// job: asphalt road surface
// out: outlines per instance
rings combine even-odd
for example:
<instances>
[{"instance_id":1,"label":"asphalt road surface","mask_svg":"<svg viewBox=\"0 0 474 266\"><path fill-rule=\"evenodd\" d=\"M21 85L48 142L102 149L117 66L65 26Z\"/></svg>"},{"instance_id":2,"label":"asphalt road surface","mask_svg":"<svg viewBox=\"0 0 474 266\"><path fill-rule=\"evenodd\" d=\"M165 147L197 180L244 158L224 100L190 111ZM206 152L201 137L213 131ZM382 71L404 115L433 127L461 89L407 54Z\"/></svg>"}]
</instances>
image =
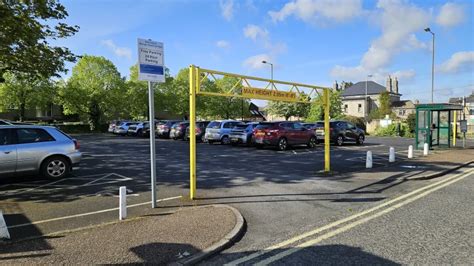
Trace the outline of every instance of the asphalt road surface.
<instances>
[{"instance_id":1,"label":"asphalt road surface","mask_svg":"<svg viewBox=\"0 0 474 266\"><path fill-rule=\"evenodd\" d=\"M270 149L258 150L254 148L199 144L197 149L198 157L198 199L192 204L201 205L216 203L231 204L241 210L248 223L247 235L226 253L208 262L217 264L230 261L245 254L268 247L279 239L284 239L347 215L373 206L381 201L420 187L426 182L405 182L397 177L407 173L407 169L387 172L389 146L395 147L398 160L404 160L409 145L414 143L413 139L368 137L365 145L359 146L353 144L331 148L331 163L333 174L323 175L324 157L322 144L315 149L298 147L282 152ZM158 197L161 201L158 209L151 210L150 196L149 151L147 139L101 135L78 135L84 157L80 168L75 171L72 177L60 180L44 180L34 176L0 180L0 208L4 212L6 221L13 239L20 239L112 221L118 219L118 188L125 185L128 191L129 217L169 210L190 203L186 200L189 184L189 142L158 139L157 144ZM369 149L374 153L374 169L369 173L365 172L365 154ZM379 174L389 174L392 178L387 182L380 182Z\"/></svg>"},{"instance_id":2,"label":"asphalt road surface","mask_svg":"<svg viewBox=\"0 0 474 266\"><path fill-rule=\"evenodd\" d=\"M461 173L446 176L441 179L401 196L367 210L359 212L340 220L336 220L322 227L315 227L302 234L276 240L272 245L252 252L238 252L232 261L223 261L224 256L231 257L231 250L227 251L223 254L203 264L216 263L227 263L231 265L348 265L372 265L376 264L389 265L407 264L412 265L474 265L474 224L471 219L474 215L474 209L472 208L474 183L474 168L464 168Z\"/></svg>"}]
</instances>

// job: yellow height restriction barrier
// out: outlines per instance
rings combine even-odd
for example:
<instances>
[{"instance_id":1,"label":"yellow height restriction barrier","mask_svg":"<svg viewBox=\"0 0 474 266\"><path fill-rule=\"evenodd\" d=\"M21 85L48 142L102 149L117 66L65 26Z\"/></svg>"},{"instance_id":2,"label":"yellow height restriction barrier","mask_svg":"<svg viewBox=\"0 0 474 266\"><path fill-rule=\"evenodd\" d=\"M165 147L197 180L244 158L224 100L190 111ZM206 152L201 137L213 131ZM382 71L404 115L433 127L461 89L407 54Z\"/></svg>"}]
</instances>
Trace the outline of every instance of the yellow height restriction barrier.
<instances>
[{"instance_id":1,"label":"yellow height restriction barrier","mask_svg":"<svg viewBox=\"0 0 474 266\"><path fill-rule=\"evenodd\" d=\"M190 89L189 93L190 123L190 134L195 133L196 119L196 95L202 95L228 97L233 97L292 102L309 103L318 96L322 96L324 108L324 133L324 156L325 160L324 165L324 172L330 172L330 131L329 133L330 88L298 83L275 80L235 74L212 70L204 69L191 65L189 68L189 79ZM216 81L216 76L227 77L232 77L236 79L236 83L232 87L220 92L212 92L201 90L201 83L208 79ZM196 137L190 137L190 199L195 199L197 186L196 161ZM289 88L286 90L280 89L283 87ZM259 87L256 83L260 83Z\"/></svg>"}]
</instances>

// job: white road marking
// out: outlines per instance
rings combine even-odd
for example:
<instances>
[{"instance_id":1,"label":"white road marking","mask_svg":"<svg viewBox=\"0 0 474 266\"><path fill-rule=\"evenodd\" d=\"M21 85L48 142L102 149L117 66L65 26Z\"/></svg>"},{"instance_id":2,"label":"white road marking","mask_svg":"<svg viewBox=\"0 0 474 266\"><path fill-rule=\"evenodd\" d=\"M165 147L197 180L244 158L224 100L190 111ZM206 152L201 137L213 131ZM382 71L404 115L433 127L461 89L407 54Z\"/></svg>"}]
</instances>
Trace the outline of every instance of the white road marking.
<instances>
[{"instance_id":1,"label":"white road marking","mask_svg":"<svg viewBox=\"0 0 474 266\"><path fill-rule=\"evenodd\" d=\"M114 174L112 172L111 174L107 174L100 178L96 179L84 184L83 184L78 187L82 187L87 186L96 182L103 179L108 177Z\"/></svg>"},{"instance_id":2,"label":"white road marking","mask_svg":"<svg viewBox=\"0 0 474 266\"><path fill-rule=\"evenodd\" d=\"M10 239L10 235L8 229L8 228L4 219L2 211L0 211L0 239Z\"/></svg>"},{"instance_id":3,"label":"white road marking","mask_svg":"<svg viewBox=\"0 0 474 266\"><path fill-rule=\"evenodd\" d=\"M251 260L260 256L281 248L306 238L348 222L365 215L390 205L394 203L431 188L436 186L450 181L464 174L472 174L474 170L471 170L464 173L459 174L439 181L420 188L408 193L387 201L381 204L361 212L326 225L297 236L287 240L241 258L228 263L227 265L237 265L244 262Z\"/></svg>"},{"instance_id":4,"label":"white road marking","mask_svg":"<svg viewBox=\"0 0 474 266\"><path fill-rule=\"evenodd\" d=\"M335 236L339 234L347 231L357 226L365 223L376 218L393 211L419 199L440 189L459 181L472 174L472 171L465 174L458 178L449 181L436 187L432 188L413 197L375 213L369 216L346 225L342 227L335 230L329 232L316 238L305 242L293 248L288 249L279 253L260 262L254 265L267 265L271 263L281 259L305 248L314 245L327 239Z\"/></svg>"},{"instance_id":5,"label":"white road marking","mask_svg":"<svg viewBox=\"0 0 474 266\"><path fill-rule=\"evenodd\" d=\"M86 216L103 213L113 211L119 210L118 206L117 208L113 208L107 209L91 212L60 217L49 219L27 223L9 226L8 229L23 227L33 225L41 224L51 222L68 219ZM170 200L182 198L182 196L176 196L174 197L166 198L162 199L158 199L157 202L169 201ZM127 208L131 208L148 204L152 203L149 201L145 202L136 204L128 205Z\"/></svg>"}]
</instances>

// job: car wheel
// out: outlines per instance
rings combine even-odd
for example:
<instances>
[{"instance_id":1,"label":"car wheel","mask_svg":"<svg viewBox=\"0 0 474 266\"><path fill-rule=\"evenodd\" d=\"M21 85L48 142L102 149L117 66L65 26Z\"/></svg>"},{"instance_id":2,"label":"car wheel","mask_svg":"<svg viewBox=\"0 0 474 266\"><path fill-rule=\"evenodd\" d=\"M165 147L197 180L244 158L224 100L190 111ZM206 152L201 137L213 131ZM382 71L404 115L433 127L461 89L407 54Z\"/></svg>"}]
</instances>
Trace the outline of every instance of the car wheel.
<instances>
[{"instance_id":1,"label":"car wheel","mask_svg":"<svg viewBox=\"0 0 474 266\"><path fill-rule=\"evenodd\" d=\"M226 145L230 144L230 138L227 136L223 136L221 140L221 143L224 145Z\"/></svg>"},{"instance_id":2,"label":"car wheel","mask_svg":"<svg viewBox=\"0 0 474 266\"><path fill-rule=\"evenodd\" d=\"M363 136L362 134L358 136L356 143L359 145L363 145L365 140L364 134Z\"/></svg>"},{"instance_id":3,"label":"car wheel","mask_svg":"<svg viewBox=\"0 0 474 266\"><path fill-rule=\"evenodd\" d=\"M41 173L44 177L49 178L59 179L64 177L68 175L70 171L70 164L68 160L66 158L58 156L54 156L54 157L47 158L42 164L41 171Z\"/></svg>"},{"instance_id":4,"label":"car wheel","mask_svg":"<svg viewBox=\"0 0 474 266\"><path fill-rule=\"evenodd\" d=\"M309 141L308 143L308 147L311 148L315 148L317 145L317 138L313 136L312 136Z\"/></svg>"},{"instance_id":5,"label":"car wheel","mask_svg":"<svg viewBox=\"0 0 474 266\"><path fill-rule=\"evenodd\" d=\"M277 148L279 149L277 150L283 151L287 149L288 148L288 144L286 139L284 138L280 138L282 139L279 139Z\"/></svg>"},{"instance_id":6,"label":"car wheel","mask_svg":"<svg viewBox=\"0 0 474 266\"><path fill-rule=\"evenodd\" d=\"M143 132L142 130L138 130L137 135L138 136L140 137L144 137Z\"/></svg>"},{"instance_id":7,"label":"car wheel","mask_svg":"<svg viewBox=\"0 0 474 266\"><path fill-rule=\"evenodd\" d=\"M336 142L336 143L338 146L342 146L344 143L344 139L342 135L341 135L337 137Z\"/></svg>"}]
</instances>

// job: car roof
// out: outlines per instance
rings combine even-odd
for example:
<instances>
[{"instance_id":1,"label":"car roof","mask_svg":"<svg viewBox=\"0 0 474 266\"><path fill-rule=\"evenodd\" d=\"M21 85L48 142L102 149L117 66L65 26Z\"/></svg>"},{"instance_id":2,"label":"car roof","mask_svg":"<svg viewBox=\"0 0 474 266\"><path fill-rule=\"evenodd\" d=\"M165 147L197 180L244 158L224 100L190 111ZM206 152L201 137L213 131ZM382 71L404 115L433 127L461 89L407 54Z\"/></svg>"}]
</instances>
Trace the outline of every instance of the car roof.
<instances>
[{"instance_id":1,"label":"car roof","mask_svg":"<svg viewBox=\"0 0 474 266\"><path fill-rule=\"evenodd\" d=\"M29 128L46 129L56 129L58 128L53 126L49 126L31 125L5 125L1 127L2 129L6 128L10 129L21 128Z\"/></svg>"}]
</instances>

